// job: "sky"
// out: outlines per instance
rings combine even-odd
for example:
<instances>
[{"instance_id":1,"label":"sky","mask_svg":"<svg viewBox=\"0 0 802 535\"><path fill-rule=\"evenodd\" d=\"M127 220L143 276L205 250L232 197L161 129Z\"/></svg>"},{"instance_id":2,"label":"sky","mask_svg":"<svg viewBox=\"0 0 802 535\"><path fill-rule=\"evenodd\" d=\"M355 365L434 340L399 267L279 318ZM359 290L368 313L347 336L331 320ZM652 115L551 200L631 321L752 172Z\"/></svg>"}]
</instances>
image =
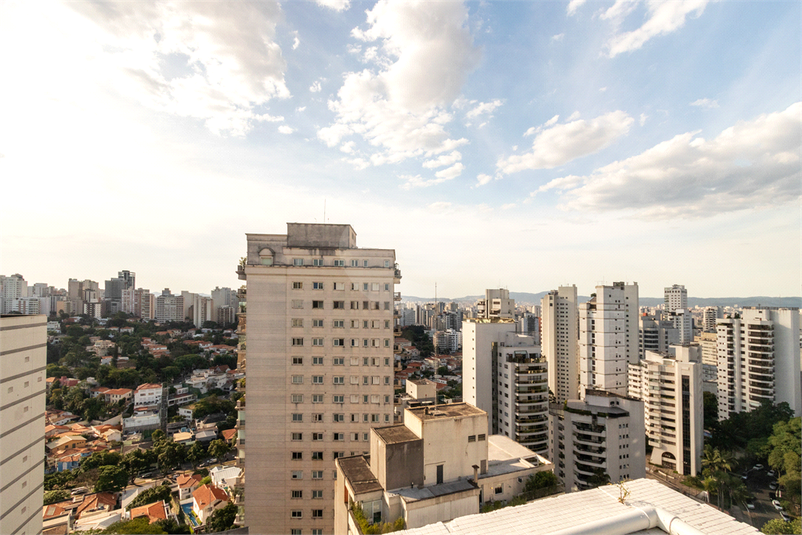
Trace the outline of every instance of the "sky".
<instances>
[{"instance_id":1,"label":"sky","mask_svg":"<svg viewBox=\"0 0 802 535\"><path fill-rule=\"evenodd\" d=\"M403 277L398 292L417 296L462 297L498 287L532 293L574 283L587 296L597 284L638 281L641 296L660 297L665 286L684 284L692 297L802 295L801 149L802 143L802 3L795 1L622 0L586 1L421 2L324 0L304 2L36 2L8 0L0 4L0 173L3 189L0 217L0 274L20 273L28 280L66 288L68 278L104 281L126 268L137 273L137 287L208 293L216 286L239 287L235 269L246 248L246 233L286 233L286 222L352 224L360 247L394 249Z\"/></svg>"}]
</instances>

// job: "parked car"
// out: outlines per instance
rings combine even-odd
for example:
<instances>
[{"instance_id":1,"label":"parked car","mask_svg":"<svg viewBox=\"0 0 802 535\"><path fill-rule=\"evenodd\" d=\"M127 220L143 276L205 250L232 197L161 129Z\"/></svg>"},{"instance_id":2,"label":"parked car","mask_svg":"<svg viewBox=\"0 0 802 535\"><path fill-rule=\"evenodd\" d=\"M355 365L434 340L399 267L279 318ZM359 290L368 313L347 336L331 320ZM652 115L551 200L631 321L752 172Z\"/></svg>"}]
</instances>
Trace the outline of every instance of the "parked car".
<instances>
[{"instance_id":1,"label":"parked car","mask_svg":"<svg viewBox=\"0 0 802 535\"><path fill-rule=\"evenodd\" d=\"M791 517L785 512L781 510L780 513L781 516L784 521L789 522L791 521Z\"/></svg>"},{"instance_id":2,"label":"parked car","mask_svg":"<svg viewBox=\"0 0 802 535\"><path fill-rule=\"evenodd\" d=\"M76 487L78 488L74 488L71 492L71 495L75 496L76 495L86 494L90 490L86 487Z\"/></svg>"},{"instance_id":3,"label":"parked car","mask_svg":"<svg viewBox=\"0 0 802 535\"><path fill-rule=\"evenodd\" d=\"M761 464L757 464L753 466L753 470L761 470L765 467Z\"/></svg>"},{"instance_id":4,"label":"parked car","mask_svg":"<svg viewBox=\"0 0 802 535\"><path fill-rule=\"evenodd\" d=\"M782 506L778 500L775 499L771 502L775 509L779 511L783 511L783 507Z\"/></svg>"},{"instance_id":5,"label":"parked car","mask_svg":"<svg viewBox=\"0 0 802 535\"><path fill-rule=\"evenodd\" d=\"M755 509L755 505L753 501L750 499L751 500L747 500L746 505L748 509L753 510Z\"/></svg>"},{"instance_id":6,"label":"parked car","mask_svg":"<svg viewBox=\"0 0 802 535\"><path fill-rule=\"evenodd\" d=\"M773 481L769 483L769 488L772 490L777 490L779 486L778 482L777 481Z\"/></svg>"},{"instance_id":7,"label":"parked car","mask_svg":"<svg viewBox=\"0 0 802 535\"><path fill-rule=\"evenodd\" d=\"M745 472L741 475L741 479L743 480L747 480L748 478L748 472L749 471Z\"/></svg>"},{"instance_id":8,"label":"parked car","mask_svg":"<svg viewBox=\"0 0 802 535\"><path fill-rule=\"evenodd\" d=\"M769 470L767 473L767 474L769 477L773 477L777 474L776 473L774 470Z\"/></svg>"}]
</instances>

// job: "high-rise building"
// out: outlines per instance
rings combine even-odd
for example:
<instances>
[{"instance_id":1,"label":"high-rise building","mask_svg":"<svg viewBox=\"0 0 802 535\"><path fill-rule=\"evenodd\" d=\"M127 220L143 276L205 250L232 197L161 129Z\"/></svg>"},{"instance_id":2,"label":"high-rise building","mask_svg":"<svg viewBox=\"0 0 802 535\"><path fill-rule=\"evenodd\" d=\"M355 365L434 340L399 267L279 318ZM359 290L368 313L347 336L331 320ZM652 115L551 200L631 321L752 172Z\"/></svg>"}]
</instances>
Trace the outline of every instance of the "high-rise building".
<instances>
[{"instance_id":1,"label":"high-rise building","mask_svg":"<svg viewBox=\"0 0 802 535\"><path fill-rule=\"evenodd\" d=\"M664 298L666 311L674 311L680 309L688 309L687 291L683 285L674 284L670 287L664 287Z\"/></svg>"},{"instance_id":2,"label":"high-rise building","mask_svg":"<svg viewBox=\"0 0 802 535\"><path fill-rule=\"evenodd\" d=\"M580 370L580 390L595 389L627 395L627 363L636 363L639 359L639 324L638 320L639 304L637 283L629 284L622 282L616 282L611 286L596 286L596 292L588 302L579 305L579 348Z\"/></svg>"},{"instance_id":3,"label":"high-rise building","mask_svg":"<svg viewBox=\"0 0 802 535\"><path fill-rule=\"evenodd\" d=\"M655 315L645 315L639 316L639 359L645 358L646 351L651 351L661 353L667 353L670 344L680 344L679 334L674 326L673 322L664 319L665 313L658 310Z\"/></svg>"},{"instance_id":4,"label":"high-rise building","mask_svg":"<svg viewBox=\"0 0 802 535\"><path fill-rule=\"evenodd\" d=\"M240 448L248 465L245 498L245 523L252 533L332 533L334 526L334 459L369 451L370 428L393 422L393 338L394 300L400 299L393 286L401 281L394 250L357 248L355 230L349 225L287 223L287 234L247 234L247 255L238 273L247 280L248 371L247 389L247 442Z\"/></svg>"},{"instance_id":5,"label":"high-rise building","mask_svg":"<svg viewBox=\"0 0 802 535\"><path fill-rule=\"evenodd\" d=\"M703 314L703 330L706 332L716 332L716 321L722 317L721 311L721 307L714 306L710 306L705 308Z\"/></svg>"},{"instance_id":6,"label":"high-rise building","mask_svg":"<svg viewBox=\"0 0 802 535\"><path fill-rule=\"evenodd\" d=\"M10 312L14 310L14 301L27 296L28 291L26 282L22 275L18 274L14 274L7 277L3 276L0 280L0 313Z\"/></svg>"},{"instance_id":7,"label":"high-rise building","mask_svg":"<svg viewBox=\"0 0 802 535\"><path fill-rule=\"evenodd\" d=\"M185 319L184 312L184 297L171 294L169 288L165 288L160 296L155 299L156 308L155 313L155 317L156 321L161 323L171 321L182 321Z\"/></svg>"},{"instance_id":8,"label":"high-rise building","mask_svg":"<svg viewBox=\"0 0 802 535\"><path fill-rule=\"evenodd\" d=\"M744 308L740 318L720 319L717 324L718 378L718 418L723 420L738 412L748 411L766 401L774 404L786 402L798 417L802 412L802 395L800 384L799 308Z\"/></svg>"},{"instance_id":9,"label":"high-rise building","mask_svg":"<svg viewBox=\"0 0 802 535\"><path fill-rule=\"evenodd\" d=\"M509 297L509 291L506 289L487 289L485 293L485 298L477 301L477 317L482 318L513 318L515 311L515 301Z\"/></svg>"},{"instance_id":10,"label":"high-rise building","mask_svg":"<svg viewBox=\"0 0 802 535\"><path fill-rule=\"evenodd\" d=\"M551 403L549 411L551 422L551 457L555 466L554 472L563 482L567 491L583 489L600 484L599 478L606 474L613 483L628 479L645 478L645 435L643 402L634 398L608 392L588 389L583 400L569 400L563 404Z\"/></svg>"},{"instance_id":11,"label":"high-rise building","mask_svg":"<svg viewBox=\"0 0 802 535\"><path fill-rule=\"evenodd\" d=\"M34 534L42 532L42 513L44 474L44 421L46 384L45 378L47 331L47 318L41 315L33 316L12 315L0 317L0 383L0 468L0 533L23 533Z\"/></svg>"},{"instance_id":12,"label":"high-rise building","mask_svg":"<svg viewBox=\"0 0 802 535\"><path fill-rule=\"evenodd\" d=\"M105 290L104 297L106 309L106 313L110 315L118 312L123 311L123 297L122 292L127 289L131 288L135 288L135 273L126 270L118 272L118 277L105 281Z\"/></svg>"},{"instance_id":13,"label":"high-rise building","mask_svg":"<svg viewBox=\"0 0 802 535\"><path fill-rule=\"evenodd\" d=\"M516 332L517 324L512 318L467 318L463 322L463 400L487 412L491 433L507 436L534 451L546 455L548 451L548 381L547 364L533 336Z\"/></svg>"},{"instance_id":14,"label":"high-rise building","mask_svg":"<svg viewBox=\"0 0 802 535\"><path fill-rule=\"evenodd\" d=\"M701 470L701 460L703 445L703 421L702 366L699 346L671 346L666 354L647 350L644 358L638 364L629 364L629 395L644 402L644 414L646 434L652 447L651 463L684 475L698 475Z\"/></svg>"},{"instance_id":15,"label":"high-rise building","mask_svg":"<svg viewBox=\"0 0 802 535\"><path fill-rule=\"evenodd\" d=\"M579 399L578 321L577 314L577 292L576 285L563 286L546 294L541 301L542 351L548 363L549 375L548 385L558 404L570 399Z\"/></svg>"},{"instance_id":16,"label":"high-rise building","mask_svg":"<svg viewBox=\"0 0 802 535\"><path fill-rule=\"evenodd\" d=\"M151 303L152 295L148 289L131 287L122 290L121 311L145 319L152 319L149 312L152 310Z\"/></svg>"},{"instance_id":17,"label":"high-rise building","mask_svg":"<svg viewBox=\"0 0 802 535\"><path fill-rule=\"evenodd\" d=\"M667 315L666 319L672 322L679 338L678 343L682 345L690 344L693 339L693 323L692 316L688 308L687 291L683 285L677 285L675 284L664 289L665 294L664 298Z\"/></svg>"},{"instance_id":18,"label":"high-rise building","mask_svg":"<svg viewBox=\"0 0 802 535\"><path fill-rule=\"evenodd\" d=\"M237 291L227 287L222 288L216 287L211 292L211 296L213 303L213 320L219 323L233 323L236 321L235 317L238 307L239 300L237 296ZM225 308L224 312L221 314L220 310Z\"/></svg>"}]
</instances>

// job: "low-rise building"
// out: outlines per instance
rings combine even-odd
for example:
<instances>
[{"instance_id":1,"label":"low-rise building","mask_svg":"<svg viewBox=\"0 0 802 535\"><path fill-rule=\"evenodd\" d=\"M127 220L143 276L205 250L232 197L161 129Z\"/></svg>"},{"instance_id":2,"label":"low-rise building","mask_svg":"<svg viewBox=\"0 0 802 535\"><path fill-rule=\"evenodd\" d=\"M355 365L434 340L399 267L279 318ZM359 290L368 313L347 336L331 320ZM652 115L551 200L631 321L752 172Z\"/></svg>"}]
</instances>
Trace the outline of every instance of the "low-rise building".
<instances>
[{"instance_id":1,"label":"low-rise building","mask_svg":"<svg viewBox=\"0 0 802 535\"><path fill-rule=\"evenodd\" d=\"M134 393L134 404L136 408L159 405L161 402L163 389L161 385L157 384L147 384L147 383L138 386Z\"/></svg>"},{"instance_id":2,"label":"low-rise building","mask_svg":"<svg viewBox=\"0 0 802 535\"><path fill-rule=\"evenodd\" d=\"M205 524L213 512L217 509L221 508L227 504L228 500L228 496L223 490L209 484L198 487L192 494L193 502L193 511L201 523Z\"/></svg>"}]
</instances>

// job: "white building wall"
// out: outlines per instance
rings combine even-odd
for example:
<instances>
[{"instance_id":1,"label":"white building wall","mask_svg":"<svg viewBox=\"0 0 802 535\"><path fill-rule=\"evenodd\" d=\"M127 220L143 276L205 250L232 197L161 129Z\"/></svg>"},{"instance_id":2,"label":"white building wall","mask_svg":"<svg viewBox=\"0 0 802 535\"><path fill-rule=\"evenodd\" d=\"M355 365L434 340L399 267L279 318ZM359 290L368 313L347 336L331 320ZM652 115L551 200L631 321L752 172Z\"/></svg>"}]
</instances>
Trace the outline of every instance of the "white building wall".
<instances>
[{"instance_id":1,"label":"white building wall","mask_svg":"<svg viewBox=\"0 0 802 535\"><path fill-rule=\"evenodd\" d=\"M579 399L578 322L577 295L576 285L562 287L545 295L541 301L542 351L548 362L548 382L550 390L554 393L556 400L560 403L568 399Z\"/></svg>"}]
</instances>

